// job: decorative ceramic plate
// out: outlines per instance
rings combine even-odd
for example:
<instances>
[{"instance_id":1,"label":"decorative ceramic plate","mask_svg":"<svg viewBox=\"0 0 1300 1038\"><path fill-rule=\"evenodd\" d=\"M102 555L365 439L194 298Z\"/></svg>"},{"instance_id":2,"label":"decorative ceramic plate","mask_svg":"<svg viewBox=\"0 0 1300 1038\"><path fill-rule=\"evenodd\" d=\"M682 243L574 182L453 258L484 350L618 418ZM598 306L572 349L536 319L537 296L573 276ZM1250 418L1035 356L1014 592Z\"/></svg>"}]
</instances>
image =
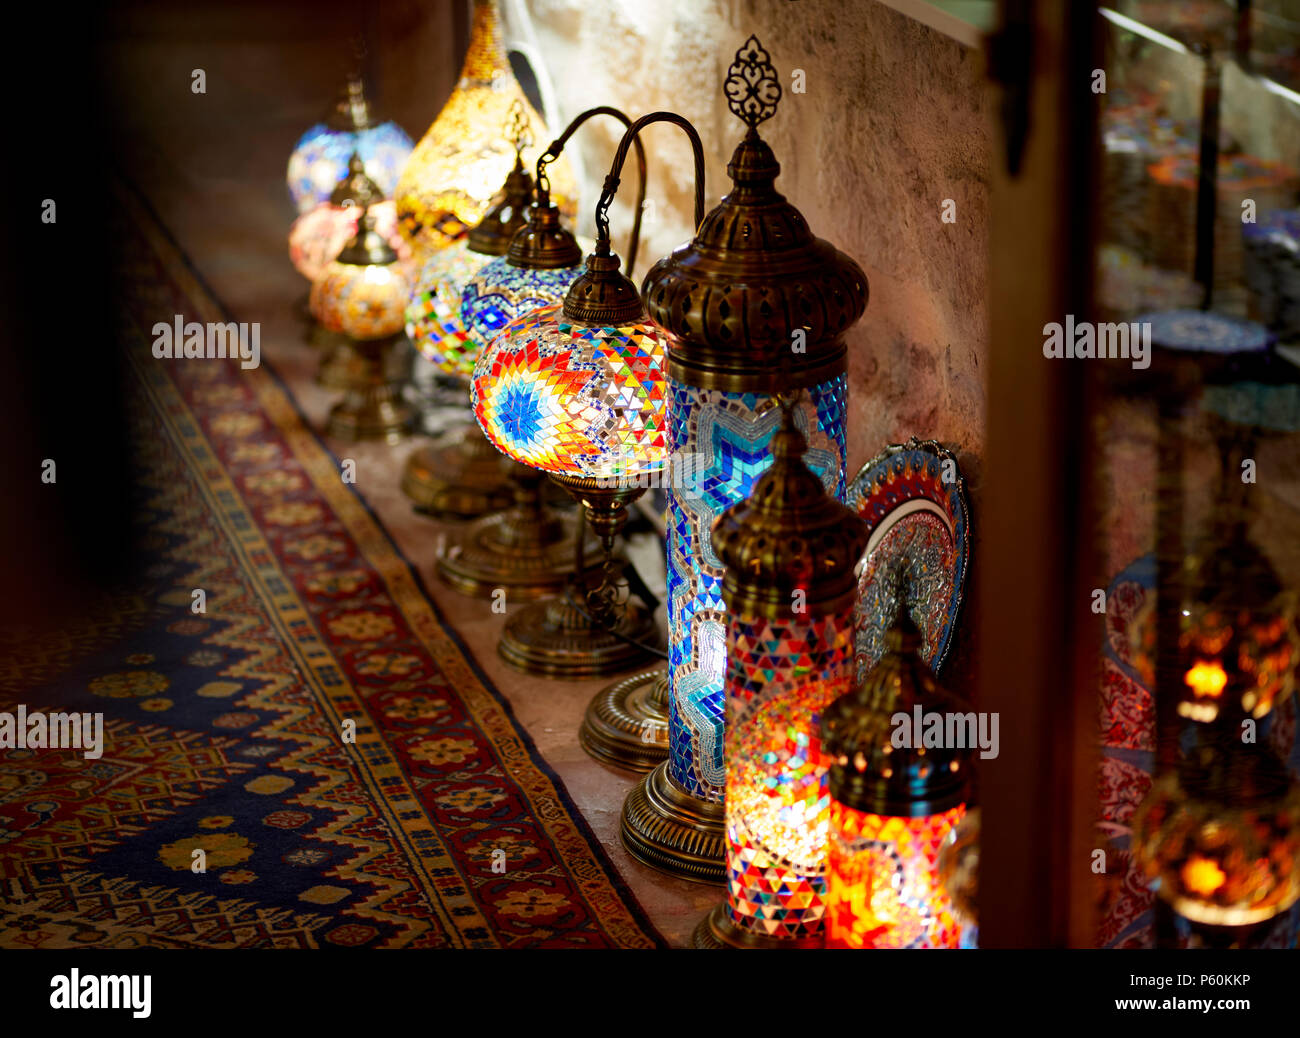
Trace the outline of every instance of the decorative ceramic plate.
<instances>
[{"instance_id":1,"label":"decorative ceramic plate","mask_svg":"<svg viewBox=\"0 0 1300 1038\"><path fill-rule=\"evenodd\" d=\"M964 483L954 454L936 442L911 439L905 444L891 444L864 466L847 488L846 501L868 524L870 542L858 567L859 599L855 609L855 657L860 678L883 654L884 635L897 611L896 595L902 594L912 618L924 636L923 654L937 674L947 658L961 604L969 560L969 515Z\"/></svg>"}]
</instances>

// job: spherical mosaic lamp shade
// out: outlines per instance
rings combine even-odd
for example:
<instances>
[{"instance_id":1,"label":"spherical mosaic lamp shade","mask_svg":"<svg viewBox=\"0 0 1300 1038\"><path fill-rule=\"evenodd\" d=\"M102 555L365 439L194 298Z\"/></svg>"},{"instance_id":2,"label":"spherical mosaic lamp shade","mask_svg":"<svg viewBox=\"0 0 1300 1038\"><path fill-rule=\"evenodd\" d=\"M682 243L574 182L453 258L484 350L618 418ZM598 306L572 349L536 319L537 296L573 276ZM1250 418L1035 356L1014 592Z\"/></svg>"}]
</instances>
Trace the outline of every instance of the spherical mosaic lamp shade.
<instances>
[{"instance_id":1,"label":"spherical mosaic lamp shade","mask_svg":"<svg viewBox=\"0 0 1300 1038\"><path fill-rule=\"evenodd\" d=\"M614 325L590 324L564 316L563 306L551 304L508 323L477 360L471 385L471 402L476 417L489 441L507 456L552 475L605 480L633 478L662 469L666 458L663 339L648 321Z\"/></svg>"},{"instance_id":2,"label":"spherical mosaic lamp shade","mask_svg":"<svg viewBox=\"0 0 1300 1038\"><path fill-rule=\"evenodd\" d=\"M296 269L309 281L314 282L356 233L362 211L369 209L375 219L375 230L390 243L402 261L410 258L410 247L397 231L395 204L390 200L384 201L382 191L366 173L358 152L354 152L349 160L347 175L338 183L329 198L295 220L288 237L290 258Z\"/></svg>"},{"instance_id":3,"label":"spherical mosaic lamp shade","mask_svg":"<svg viewBox=\"0 0 1300 1038\"><path fill-rule=\"evenodd\" d=\"M312 314L326 329L344 334L355 340L380 339L396 335L403 330L405 309L410 293L410 279L404 265L399 262L396 252L376 230L373 216L367 211L356 234L312 286L308 304Z\"/></svg>"},{"instance_id":4,"label":"spherical mosaic lamp shade","mask_svg":"<svg viewBox=\"0 0 1300 1038\"><path fill-rule=\"evenodd\" d=\"M583 270L581 261L569 266L546 269L531 269L512 264L508 257L499 257L487 263L466 282L461 299L461 314L467 337L481 349L499 334L513 320L539 308L561 306L570 286ZM592 243L586 243L588 251Z\"/></svg>"},{"instance_id":5,"label":"spherical mosaic lamp shade","mask_svg":"<svg viewBox=\"0 0 1300 1038\"><path fill-rule=\"evenodd\" d=\"M326 120L311 127L299 139L289 160L287 177L290 193L301 215L329 199L339 181L348 174L350 155L358 154L368 175L386 196L393 195L400 173L412 152L412 141L402 128L392 121L379 122L375 119L365 98L363 85L359 76L352 76L340 102Z\"/></svg>"},{"instance_id":6,"label":"spherical mosaic lamp shade","mask_svg":"<svg viewBox=\"0 0 1300 1038\"><path fill-rule=\"evenodd\" d=\"M940 873L940 852L965 814L972 737L932 739L930 731L957 732L953 719L974 718L966 703L938 686L921 654L922 637L905 609L886 637L886 651L859 686L831 704L821 716L822 748L830 763L829 833L826 854L826 946L848 948L960 948L961 925Z\"/></svg>"},{"instance_id":7,"label":"spherical mosaic lamp shade","mask_svg":"<svg viewBox=\"0 0 1300 1038\"><path fill-rule=\"evenodd\" d=\"M469 47L456 88L429 129L415 147L403 169L395 191L400 228L420 256L449 245L480 221L517 158L511 143L501 136L501 127L510 116L512 106L522 104L536 139L545 139L546 123L528 102L510 67L501 38L500 16L496 0L475 0ZM576 210L576 182L567 164L559 163L555 171L557 201L571 216ZM525 153L525 165L530 167L536 156L535 148Z\"/></svg>"}]
</instances>

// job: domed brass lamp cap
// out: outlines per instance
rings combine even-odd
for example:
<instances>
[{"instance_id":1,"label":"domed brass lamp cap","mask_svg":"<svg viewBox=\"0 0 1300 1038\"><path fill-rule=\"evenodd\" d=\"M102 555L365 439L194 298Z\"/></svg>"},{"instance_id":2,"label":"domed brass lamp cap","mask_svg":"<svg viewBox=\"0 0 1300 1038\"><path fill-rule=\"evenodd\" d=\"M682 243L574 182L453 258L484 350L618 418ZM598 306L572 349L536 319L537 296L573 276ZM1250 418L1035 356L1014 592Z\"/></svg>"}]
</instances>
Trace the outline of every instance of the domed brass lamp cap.
<instances>
[{"instance_id":1,"label":"domed brass lamp cap","mask_svg":"<svg viewBox=\"0 0 1300 1038\"><path fill-rule=\"evenodd\" d=\"M379 123L365 94L363 78L354 72L349 78L337 101L330 111L326 119L327 126L332 130L356 132L367 129Z\"/></svg>"},{"instance_id":2,"label":"domed brass lamp cap","mask_svg":"<svg viewBox=\"0 0 1300 1038\"><path fill-rule=\"evenodd\" d=\"M356 205L365 208L384 200L384 194L381 188L366 174L364 164L358 153L353 151L349 159L347 175L334 187L329 199L330 204L336 206Z\"/></svg>"},{"instance_id":3,"label":"domed brass lamp cap","mask_svg":"<svg viewBox=\"0 0 1300 1038\"><path fill-rule=\"evenodd\" d=\"M756 127L774 114L781 95L780 81L763 47L752 35L736 55L724 86L730 109L750 127L727 165L734 189L704 218L693 240L656 263L641 286L650 317L669 334L669 375L697 387L770 393L813 386L846 370L845 331L863 315L868 301L868 281L860 265L827 241L814 237L801 213L774 189L780 165Z\"/></svg>"},{"instance_id":4,"label":"domed brass lamp cap","mask_svg":"<svg viewBox=\"0 0 1300 1038\"><path fill-rule=\"evenodd\" d=\"M548 201L532 207L527 221L510 242L506 253L508 262L514 266L530 269L552 269L576 266L582 263L583 253L574 235L562 225L559 209Z\"/></svg>"},{"instance_id":5,"label":"domed brass lamp cap","mask_svg":"<svg viewBox=\"0 0 1300 1038\"><path fill-rule=\"evenodd\" d=\"M635 323L645 318L645 310L634 283L621 273L619 256L594 253L587 258L586 268L571 285L566 295L562 310L563 317L567 320L612 327Z\"/></svg>"},{"instance_id":6,"label":"domed brass lamp cap","mask_svg":"<svg viewBox=\"0 0 1300 1038\"><path fill-rule=\"evenodd\" d=\"M958 748L949 737L949 718L960 715L975 719L965 701L939 686L921 655L922 637L905 609L885 637L886 651L857 687L836 700L821 715L823 751L831 761L829 779L830 795L845 806L869 813L900 817L916 817L944 812L965 801L973 734L966 725L965 747ZM945 733L940 745L924 746L925 717L937 714L942 718ZM908 718L907 738L895 747L895 732L905 730L893 722L900 713ZM924 723L916 731L917 706Z\"/></svg>"},{"instance_id":7,"label":"domed brass lamp cap","mask_svg":"<svg viewBox=\"0 0 1300 1038\"><path fill-rule=\"evenodd\" d=\"M386 239L375 230L373 215L367 211L359 223L357 231L337 256L337 262L362 266L371 265L387 265L397 262L398 256Z\"/></svg>"},{"instance_id":8,"label":"domed brass lamp cap","mask_svg":"<svg viewBox=\"0 0 1300 1038\"><path fill-rule=\"evenodd\" d=\"M779 619L826 615L850 610L858 585L853 571L869 540L866 525L855 513L826 492L820 479L802 461L807 441L793 423L793 412L787 409L783 426L771 438L772 464L757 481L749 497L732 505L713 521L712 548L726 568L721 592L729 610Z\"/></svg>"},{"instance_id":9,"label":"domed brass lamp cap","mask_svg":"<svg viewBox=\"0 0 1300 1038\"><path fill-rule=\"evenodd\" d=\"M469 232L467 244L470 250L483 255L498 256L506 254L515 236L527 223L529 206L533 191L533 179L517 156L516 165L507 178L499 195L499 199L477 225Z\"/></svg>"}]
</instances>

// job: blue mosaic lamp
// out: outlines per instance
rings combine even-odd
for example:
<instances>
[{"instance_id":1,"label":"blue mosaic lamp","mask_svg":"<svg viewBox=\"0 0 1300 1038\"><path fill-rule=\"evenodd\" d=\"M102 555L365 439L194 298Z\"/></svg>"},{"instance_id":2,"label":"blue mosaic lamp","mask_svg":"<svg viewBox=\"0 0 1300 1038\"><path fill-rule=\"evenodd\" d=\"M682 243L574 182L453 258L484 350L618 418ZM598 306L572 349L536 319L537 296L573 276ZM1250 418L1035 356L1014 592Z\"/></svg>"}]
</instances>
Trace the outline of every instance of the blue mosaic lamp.
<instances>
[{"instance_id":1,"label":"blue mosaic lamp","mask_svg":"<svg viewBox=\"0 0 1300 1038\"><path fill-rule=\"evenodd\" d=\"M734 188L702 221L694 239L654 265L641 289L650 316L668 338L669 453L694 459L697 480L669 488L668 561L670 676L669 758L628 795L620 827L625 845L637 859L678 876L713 882L724 881L724 737L727 616L722 594L723 563L709 542L712 523L726 508L747 497L772 460L771 443L783 420L776 395L804 390L792 419L808 445L804 460L835 498L844 500L847 355L844 334L865 312L868 282L859 264L827 242L813 236L803 216L774 189L780 165L756 128L775 114L781 93L778 76L761 44L752 35L736 54L724 85L730 109L749 127L727 166Z\"/></svg>"},{"instance_id":2,"label":"blue mosaic lamp","mask_svg":"<svg viewBox=\"0 0 1300 1038\"><path fill-rule=\"evenodd\" d=\"M562 305L571 285L583 271L583 251L576 239L562 224L560 211L551 201L547 166L560 156L567 141L580 126L595 115L608 115L631 127L631 120L615 107L599 106L580 113L537 160L537 199L525 228L515 237L505 255L486 263L466 284L461 299L460 316L468 338L481 350L511 321L541 307ZM636 262L645 189L645 155L640 136L633 138L637 157L639 184L628 251L628 271Z\"/></svg>"},{"instance_id":3,"label":"blue mosaic lamp","mask_svg":"<svg viewBox=\"0 0 1300 1038\"><path fill-rule=\"evenodd\" d=\"M336 186L349 172L349 158L355 152L361 157L365 174L390 198L402 169L413 148L411 138L394 122L377 120L366 97L362 77L353 72L338 101L325 120L310 127L298 141L288 163L287 181L290 193L300 215L329 200Z\"/></svg>"}]
</instances>

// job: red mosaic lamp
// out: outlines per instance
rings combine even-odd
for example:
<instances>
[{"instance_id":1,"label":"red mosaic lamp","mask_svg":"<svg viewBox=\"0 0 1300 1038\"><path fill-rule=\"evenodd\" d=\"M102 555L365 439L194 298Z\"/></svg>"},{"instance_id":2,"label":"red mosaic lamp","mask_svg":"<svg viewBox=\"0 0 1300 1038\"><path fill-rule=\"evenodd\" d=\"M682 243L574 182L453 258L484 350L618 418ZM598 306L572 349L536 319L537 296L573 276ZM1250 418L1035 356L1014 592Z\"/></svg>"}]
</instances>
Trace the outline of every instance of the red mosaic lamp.
<instances>
[{"instance_id":1,"label":"red mosaic lamp","mask_svg":"<svg viewBox=\"0 0 1300 1038\"><path fill-rule=\"evenodd\" d=\"M849 688L854 674L853 603L856 593L854 567L868 545L867 526L854 512L827 494L821 481L801 460L808 446L791 399L784 399L783 427L771 438L772 464L758 480L750 497L728 508L715 521L712 532L713 549L726 568L721 591L727 608L726 747L725 813L727 898L696 928L696 947L820 947L824 941L826 846L829 818L829 761L822 750L819 714Z\"/></svg>"},{"instance_id":2,"label":"red mosaic lamp","mask_svg":"<svg viewBox=\"0 0 1300 1038\"><path fill-rule=\"evenodd\" d=\"M940 874L940 851L965 814L970 766L968 747L925 746L920 732L908 732L909 738L895 740L896 719L969 713L968 704L939 686L921 654L922 636L905 609L886 636L886 651L858 687L832 704L822 716L823 751L831 758L825 932L827 948L959 948L962 928Z\"/></svg>"}]
</instances>

